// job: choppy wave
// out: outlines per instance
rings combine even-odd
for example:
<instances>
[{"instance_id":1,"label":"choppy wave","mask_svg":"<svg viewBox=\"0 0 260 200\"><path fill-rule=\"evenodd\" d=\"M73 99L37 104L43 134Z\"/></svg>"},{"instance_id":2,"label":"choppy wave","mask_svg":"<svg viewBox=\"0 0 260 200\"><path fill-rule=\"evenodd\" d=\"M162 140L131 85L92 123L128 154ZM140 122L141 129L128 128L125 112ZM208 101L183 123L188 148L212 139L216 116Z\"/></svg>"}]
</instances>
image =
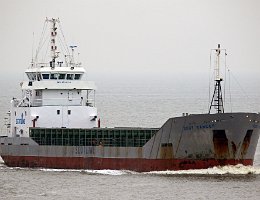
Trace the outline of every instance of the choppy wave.
<instances>
[{"instance_id":1,"label":"choppy wave","mask_svg":"<svg viewBox=\"0 0 260 200\"><path fill-rule=\"evenodd\" d=\"M260 173L260 167L249 166L245 166L240 164L233 166L230 165L226 166L217 166L212 168L204 169L185 170L171 171L157 171L147 172L144 174L149 174L168 175L241 175L254 174L259 175Z\"/></svg>"}]
</instances>

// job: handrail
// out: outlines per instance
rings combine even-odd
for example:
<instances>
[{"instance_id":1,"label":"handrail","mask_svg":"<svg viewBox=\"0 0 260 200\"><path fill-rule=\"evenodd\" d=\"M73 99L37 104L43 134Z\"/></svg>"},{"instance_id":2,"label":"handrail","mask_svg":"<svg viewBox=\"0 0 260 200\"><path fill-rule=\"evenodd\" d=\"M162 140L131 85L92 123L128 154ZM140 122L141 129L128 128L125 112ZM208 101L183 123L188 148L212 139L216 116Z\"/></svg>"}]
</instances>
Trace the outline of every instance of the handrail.
<instances>
[{"instance_id":1,"label":"handrail","mask_svg":"<svg viewBox=\"0 0 260 200\"><path fill-rule=\"evenodd\" d=\"M67 63L62 63L62 67L81 67L81 63L69 63L65 64ZM50 63L46 62L48 63L34 63L33 68L49 67L50 67ZM57 67L61 67L59 66L57 65Z\"/></svg>"},{"instance_id":2,"label":"handrail","mask_svg":"<svg viewBox=\"0 0 260 200\"><path fill-rule=\"evenodd\" d=\"M94 99L76 98L70 98L66 97L68 98L41 98L31 99L31 101L25 102L27 108L29 106L33 107L48 106L50 106L66 105L75 106L88 106L92 107L95 105L95 101ZM14 107L22 107L25 106L21 104L22 100L15 99L14 102Z\"/></svg>"}]
</instances>

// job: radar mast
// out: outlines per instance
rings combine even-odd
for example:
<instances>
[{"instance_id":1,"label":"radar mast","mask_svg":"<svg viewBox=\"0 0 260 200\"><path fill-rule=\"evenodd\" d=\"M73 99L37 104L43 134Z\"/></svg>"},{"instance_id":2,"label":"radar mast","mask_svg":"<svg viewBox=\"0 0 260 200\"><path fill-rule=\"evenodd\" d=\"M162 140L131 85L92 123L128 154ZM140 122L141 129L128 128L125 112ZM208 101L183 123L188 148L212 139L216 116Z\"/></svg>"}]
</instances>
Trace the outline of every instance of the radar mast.
<instances>
[{"instance_id":1,"label":"radar mast","mask_svg":"<svg viewBox=\"0 0 260 200\"><path fill-rule=\"evenodd\" d=\"M50 61L50 65L53 69L55 66L55 59L58 58L58 52L55 50L57 50L56 41L57 32L56 29L57 31L56 23L59 23L59 19L55 19L54 18L50 19L46 19L46 21L52 23L51 32L51 56L52 60Z\"/></svg>"},{"instance_id":2,"label":"radar mast","mask_svg":"<svg viewBox=\"0 0 260 200\"><path fill-rule=\"evenodd\" d=\"M218 44L218 48L217 49L213 49L213 51L215 51L216 58L215 59L215 66L214 70L215 76L215 84L214 91L210 106L209 111L210 114L211 110L213 106L216 109L217 113L224 113L224 107L222 95L221 83L223 80L224 79L220 78L220 55L222 51L227 51L224 49L220 49L220 44ZM226 52L225 55L226 57Z\"/></svg>"}]
</instances>

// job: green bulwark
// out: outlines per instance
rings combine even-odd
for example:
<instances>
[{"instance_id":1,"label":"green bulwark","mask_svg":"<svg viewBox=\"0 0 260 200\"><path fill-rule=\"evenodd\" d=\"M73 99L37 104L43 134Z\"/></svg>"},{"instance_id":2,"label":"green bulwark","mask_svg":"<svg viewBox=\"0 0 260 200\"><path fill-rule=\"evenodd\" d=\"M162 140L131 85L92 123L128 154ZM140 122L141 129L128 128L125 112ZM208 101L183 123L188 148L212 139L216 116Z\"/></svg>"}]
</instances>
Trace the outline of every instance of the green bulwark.
<instances>
[{"instance_id":1,"label":"green bulwark","mask_svg":"<svg viewBox=\"0 0 260 200\"><path fill-rule=\"evenodd\" d=\"M34 141L40 145L45 145L68 146L97 146L102 145L100 146L131 147L141 147L152 138L152 136L160 129L154 128L103 128L81 129L55 128L30 128L30 136Z\"/></svg>"}]
</instances>

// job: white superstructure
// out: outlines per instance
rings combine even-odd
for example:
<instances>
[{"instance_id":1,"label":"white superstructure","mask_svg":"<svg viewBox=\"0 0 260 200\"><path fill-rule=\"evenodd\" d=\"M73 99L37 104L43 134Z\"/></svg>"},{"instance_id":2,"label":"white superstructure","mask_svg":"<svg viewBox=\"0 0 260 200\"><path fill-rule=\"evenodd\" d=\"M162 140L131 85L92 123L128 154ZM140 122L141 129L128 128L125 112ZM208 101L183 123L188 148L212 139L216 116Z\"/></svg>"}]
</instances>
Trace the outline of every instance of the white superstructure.
<instances>
[{"instance_id":1,"label":"white superstructure","mask_svg":"<svg viewBox=\"0 0 260 200\"><path fill-rule=\"evenodd\" d=\"M71 54L64 54L64 59L59 58L60 52L57 51L56 41L57 37L57 24L59 24L59 19L46 19L46 24L51 24L51 34L49 35L50 47L50 58L48 62L39 63L37 60L38 51L36 52L36 56L29 67L25 72L29 80L21 82L22 95L21 99L12 98L11 102L10 119L10 136L23 137L29 137L29 127L62 128L92 128L98 126L97 111L95 104L95 93L96 87L94 82L84 80L85 76L85 70L81 65L81 63L76 63L74 59L74 50L75 46L71 46Z\"/></svg>"}]
</instances>

